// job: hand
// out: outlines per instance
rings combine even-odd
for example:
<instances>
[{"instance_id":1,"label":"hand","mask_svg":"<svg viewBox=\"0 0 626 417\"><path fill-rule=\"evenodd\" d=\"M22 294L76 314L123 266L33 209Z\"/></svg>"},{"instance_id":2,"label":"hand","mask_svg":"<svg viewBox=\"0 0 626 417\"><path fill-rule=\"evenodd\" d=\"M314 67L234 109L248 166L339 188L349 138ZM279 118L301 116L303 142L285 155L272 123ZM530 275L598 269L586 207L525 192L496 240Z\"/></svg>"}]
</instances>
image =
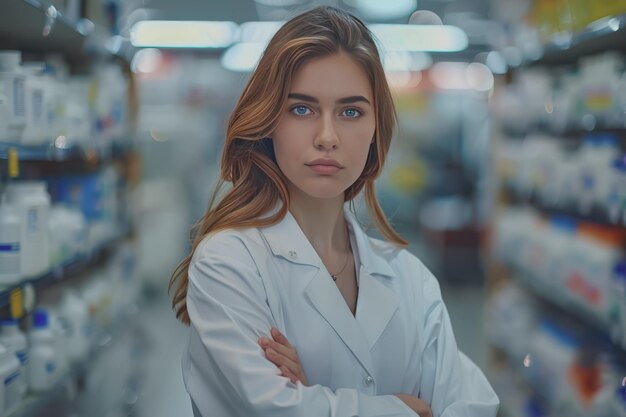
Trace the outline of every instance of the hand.
<instances>
[{"instance_id":1,"label":"hand","mask_svg":"<svg viewBox=\"0 0 626 417\"><path fill-rule=\"evenodd\" d=\"M294 384L299 380L303 385L308 386L308 382L301 365L296 350L291 345L285 336L281 334L278 329L272 327L271 334L274 340L263 337L259 338L258 342L264 351L267 358L281 370L281 375L290 379Z\"/></svg>"},{"instance_id":2,"label":"hand","mask_svg":"<svg viewBox=\"0 0 626 417\"><path fill-rule=\"evenodd\" d=\"M428 404L420 398L406 394L394 394L399 398L421 417L433 417L432 411Z\"/></svg>"}]
</instances>

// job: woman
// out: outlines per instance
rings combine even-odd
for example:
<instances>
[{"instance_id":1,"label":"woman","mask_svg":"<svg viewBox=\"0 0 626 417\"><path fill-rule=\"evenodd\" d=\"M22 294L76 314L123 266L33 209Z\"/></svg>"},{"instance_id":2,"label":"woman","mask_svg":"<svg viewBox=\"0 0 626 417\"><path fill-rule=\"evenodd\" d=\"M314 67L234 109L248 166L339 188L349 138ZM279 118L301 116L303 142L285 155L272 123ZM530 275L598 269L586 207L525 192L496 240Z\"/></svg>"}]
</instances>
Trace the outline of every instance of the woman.
<instances>
[{"instance_id":1,"label":"woman","mask_svg":"<svg viewBox=\"0 0 626 417\"><path fill-rule=\"evenodd\" d=\"M481 371L458 350L436 280L417 258L402 248L406 243L388 224L376 200L373 181L380 175L390 144L395 121L395 111L376 47L366 26L353 16L333 7L319 7L289 20L272 38L230 118L221 165L221 180L231 182L233 186L215 206L215 190L210 208L197 227L191 254L181 263L173 275L169 288L176 287L173 303L178 318L190 326L187 350L183 360L183 375L196 417L273 416L407 416L484 417L495 416L499 401ZM362 189L373 221L388 242L368 237L345 202L351 202Z\"/></svg>"}]
</instances>

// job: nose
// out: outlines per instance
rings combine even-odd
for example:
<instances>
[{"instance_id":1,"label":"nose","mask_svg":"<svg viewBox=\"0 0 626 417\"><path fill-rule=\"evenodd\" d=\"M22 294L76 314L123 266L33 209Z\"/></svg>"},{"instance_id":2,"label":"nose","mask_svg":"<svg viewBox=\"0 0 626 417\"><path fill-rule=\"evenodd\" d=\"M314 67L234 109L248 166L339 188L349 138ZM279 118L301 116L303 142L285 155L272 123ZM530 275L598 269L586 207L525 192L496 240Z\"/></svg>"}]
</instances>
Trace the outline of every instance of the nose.
<instances>
[{"instance_id":1,"label":"nose","mask_svg":"<svg viewBox=\"0 0 626 417\"><path fill-rule=\"evenodd\" d=\"M316 135L314 141L314 146L318 149L323 150L327 150L336 149L339 144L339 138L335 129L334 123L332 119L332 115L326 115L319 120L321 120L319 130Z\"/></svg>"}]
</instances>

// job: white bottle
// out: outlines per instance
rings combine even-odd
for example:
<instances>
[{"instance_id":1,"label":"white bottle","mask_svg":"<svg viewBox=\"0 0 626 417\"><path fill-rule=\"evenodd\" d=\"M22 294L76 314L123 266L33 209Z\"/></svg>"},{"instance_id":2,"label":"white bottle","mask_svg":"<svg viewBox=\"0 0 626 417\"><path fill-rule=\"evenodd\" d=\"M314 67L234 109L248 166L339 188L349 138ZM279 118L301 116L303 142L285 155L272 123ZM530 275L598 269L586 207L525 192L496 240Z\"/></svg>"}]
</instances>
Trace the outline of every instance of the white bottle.
<instances>
[{"instance_id":1,"label":"white bottle","mask_svg":"<svg viewBox=\"0 0 626 417\"><path fill-rule=\"evenodd\" d=\"M67 371L69 364L66 350L65 349L67 334L64 324L60 319L56 306L51 306L49 307L45 307L48 313L48 323L53 336L52 346L56 354L56 364L53 376L53 379L56 380Z\"/></svg>"},{"instance_id":2,"label":"white bottle","mask_svg":"<svg viewBox=\"0 0 626 417\"><path fill-rule=\"evenodd\" d=\"M0 285L12 285L20 282L21 242L21 220L18 212L13 206L8 204L5 195L0 203Z\"/></svg>"},{"instance_id":3,"label":"white bottle","mask_svg":"<svg viewBox=\"0 0 626 417\"><path fill-rule=\"evenodd\" d=\"M42 144L51 139L48 135L50 134L48 127L47 100L49 100L46 96L46 80L43 75L45 64L41 62L24 64L23 69L26 76L25 90L26 110L26 123L21 140L21 144L32 145Z\"/></svg>"},{"instance_id":4,"label":"white bottle","mask_svg":"<svg viewBox=\"0 0 626 417\"><path fill-rule=\"evenodd\" d=\"M14 181L7 185L6 192L8 202L16 207L21 219L21 253L20 272L22 279L30 278L46 272L50 268L49 247L48 222L50 204L50 197L46 190L46 182L30 181Z\"/></svg>"},{"instance_id":5,"label":"white bottle","mask_svg":"<svg viewBox=\"0 0 626 417\"><path fill-rule=\"evenodd\" d=\"M21 52L17 51L0 51L0 96L2 96L8 110L8 119L0 122L0 141L19 143L26 123L25 104L25 77L20 66L21 56Z\"/></svg>"},{"instance_id":6,"label":"white bottle","mask_svg":"<svg viewBox=\"0 0 626 417\"><path fill-rule=\"evenodd\" d=\"M20 364L20 372L21 374L17 381L19 389L18 391L22 398L25 394L27 389L27 383L26 379L27 375L28 355L28 348L26 336L20 331L17 320L5 320L1 322L0 343L7 347L11 351L14 353Z\"/></svg>"},{"instance_id":7,"label":"white bottle","mask_svg":"<svg viewBox=\"0 0 626 417\"><path fill-rule=\"evenodd\" d=\"M78 361L84 359L88 352L90 344L90 331L89 314L86 303L80 298L74 290L70 289L65 289L59 310L59 317L65 324L67 331L67 335L65 339L65 350L70 361Z\"/></svg>"},{"instance_id":8,"label":"white bottle","mask_svg":"<svg viewBox=\"0 0 626 417\"><path fill-rule=\"evenodd\" d=\"M54 336L49 326L48 313L45 309L37 308L33 314L33 318L32 327L28 334L29 348L28 383L31 391L36 392L42 392L49 391L53 386L55 382L55 376L57 372L57 353L54 349Z\"/></svg>"},{"instance_id":9,"label":"white bottle","mask_svg":"<svg viewBox=\"0 0 626 417\"><path fill-rule=\"evenodd\" d=\"M2 389L4 392L4 402L3 415L10 415L19 407L23 395L19 383L21 376L21 370L19 361L15 355L6 347L2 344L0 344L0 379L3 383Z\"/></svg>"}]
</instances>

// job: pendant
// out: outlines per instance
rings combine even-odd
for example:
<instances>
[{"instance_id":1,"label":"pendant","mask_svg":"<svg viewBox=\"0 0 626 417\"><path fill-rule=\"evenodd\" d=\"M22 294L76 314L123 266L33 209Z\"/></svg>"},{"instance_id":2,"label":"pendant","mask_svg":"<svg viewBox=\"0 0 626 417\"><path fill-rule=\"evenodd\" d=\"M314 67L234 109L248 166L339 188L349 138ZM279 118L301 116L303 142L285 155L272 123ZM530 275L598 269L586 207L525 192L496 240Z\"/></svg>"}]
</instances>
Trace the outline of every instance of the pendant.
<instances>
[{"instance_id":1,"label":"pendant","mask_svg":"<svg viewBox=\"0 0 626 417\"><path fill-rule=\"evenodd\" d=\"M331 274L331 276L334 282L335 281L336 283L337 277L336 276Z\"/></svg>"}]
</instances>

